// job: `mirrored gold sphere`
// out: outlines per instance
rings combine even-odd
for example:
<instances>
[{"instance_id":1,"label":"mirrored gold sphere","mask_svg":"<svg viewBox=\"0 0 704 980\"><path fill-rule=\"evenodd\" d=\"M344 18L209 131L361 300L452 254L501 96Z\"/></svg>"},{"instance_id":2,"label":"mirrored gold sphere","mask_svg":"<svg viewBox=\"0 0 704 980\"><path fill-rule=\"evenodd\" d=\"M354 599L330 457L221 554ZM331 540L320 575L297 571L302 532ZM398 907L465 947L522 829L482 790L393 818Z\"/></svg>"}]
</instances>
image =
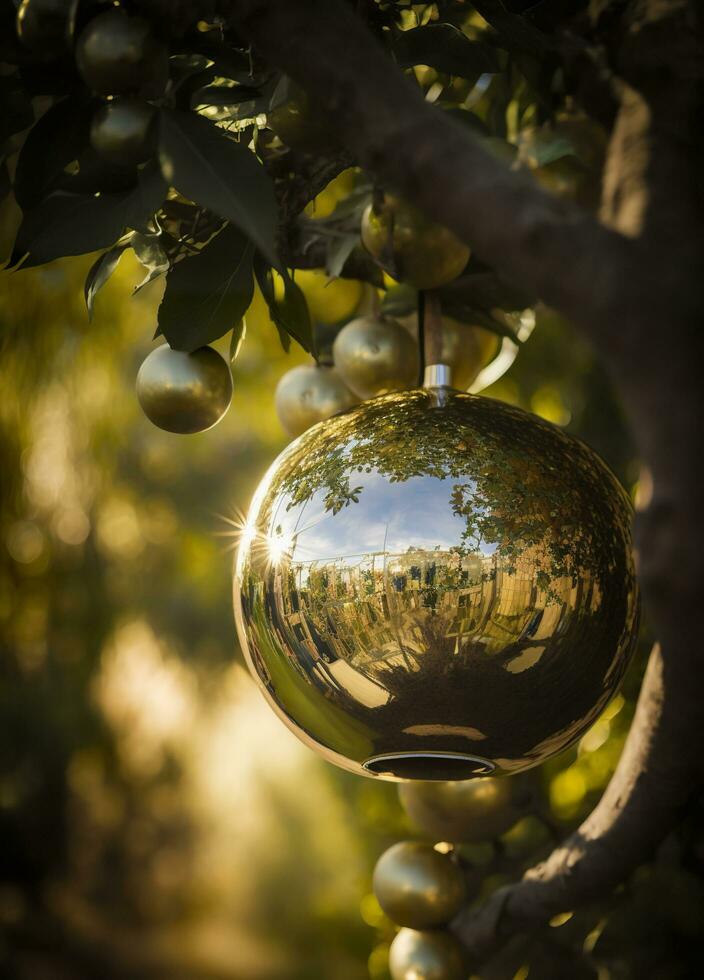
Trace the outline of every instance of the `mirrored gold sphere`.
<instances>
[{"instance_id":1,"label":"mirrored gold sphere","mask_svg":"<svg viewBox=\"0 0 704 980\"><path fill-rule=\"evenodd\" d=\"M469 781L404 783L399 786L399 798L408 815L416 826L433 839L452 842L477 843L494 840L506 832L524 816L531 799L530 791L521 776L510 779L499 777L482 777Z\"/></svg>"},{"instance_id":2,"label":"mirrored gold sphere","mask_svg":"<svg viewBox=\"0 0 704 980\"><path fill-rule=\"evenodd\" d=\"M462 323L452 318L443 316L441 322L441 344L438 362L450 366L452 373L452 384L456 389L465 390L471 386L479 374L497 355L501 346L500 337L483 327ZM415 313L398 319L417 344L418 330L418 318Z\"/></svg>"},{"instance_id":3,"label":"mirrored gold sphere","mask_svg":"<svg viewBox=\"0 0 704 980\"><path fill-rule=\"evenodd\" d=\"M463 272L471 252L449 229L429 221L418 209L387 194L381 204L370 204L362 216L361 236L364 246L382 267L398 281L409 283L419 289L434 289L451 281Z\"/></svg>"},{"instance_id":4,"label":"mirrored gold sphere","mask_svg":"<svg viewBox=\"0 0 704 980\"><path fill-rule=\"evenodd\" d=\"M129 166L136 166L150 158L154 150L154 133L155 111L153 106L141 100L129 98L111 100L98 109L91 122L90 133L90 142L94 149L105 159L114 164Z\"/></svg>"},{"instance_id":5,"label":"mirrored gold sphere","mask_svg":"<svg viewBox=\"0 0 704 980\"><path fill-rule=\"evenodd\" d=\"M226 412L231 402L233 387L229 366L216 350L206 346L190 353L173 350L166 344L151 352L141 365L136 382L138 400L148 418L158 427L170 432L188 434L207 430L216 424Z\"/></svg>"},{"instance_id":6,"label":"mirrored gold sphere","mask_svg":"<svg viewBox=\"0 0 704 980\"><path fill-rule=\"evenodd\" d=\"M374 871L373 888L380 906L392 921L399 925L417 929L427 929L445 925L453 919L466 901L467 895L462 871L449 855L438 852L431 845L414 841L402 841L389 848L378 861Z\"/></svg>"},{"instance_id":7,"label":"mirrored gold sphere","mask_svg":"<svg viewBox=\"0 0 704 980\"><path fill-rule=\"evenodd\" d=\"M242 536L235 571L235 608L240 639L250 667L273 709L305 743L331 761L356 773L392 779L456 780L492 773L512 773L537 765L575 741L593 722L619 686L633 647L639 611L631 541L629 500L610 470L588 447L556 427L520 409L489 399L437 387L381 396L312 429L290 445L272 465L255 494Z\"/></svg>"},{"instance_id":8,"label":"mirrored gold sphere","mask_svg":"<svg viewBox=\"0 0 704 980\"><path fill-rule=\"evenodd\" d=\"M355 406L359 399L347 386L334 368L322 365L302 365L289 370L280 380L275 391L275 406L278 417L285 431L291 436L298 436L317 423Z\"/></svg>"},{"instance_id":9,"label":"mirrored gold sphere","mask_svg":"<svg viewBox=\"0 0 704 980\"><path fill-rule=\"evenodd\" d=\"M400 930L391 945L389 953L389 967L392 980L466 980L467 972L463 947L453 935L443 930L419 931L405 928Z\"/></svg>"},{"instance_id":10,"label":"mirrored gold sphere","mask_svg":"<svg viewBox=\"0 0 704 980\"><path fill-rule=\"evenodd\" d=\"M370 315L354 319L344 326L335 339L333 347L333 360L340 375L349 388L363 400L393 391L408 389L417 384L419 368L419 358L417 345L407 330L395 320L377 315Z\"/></svg>"}]
</instances>

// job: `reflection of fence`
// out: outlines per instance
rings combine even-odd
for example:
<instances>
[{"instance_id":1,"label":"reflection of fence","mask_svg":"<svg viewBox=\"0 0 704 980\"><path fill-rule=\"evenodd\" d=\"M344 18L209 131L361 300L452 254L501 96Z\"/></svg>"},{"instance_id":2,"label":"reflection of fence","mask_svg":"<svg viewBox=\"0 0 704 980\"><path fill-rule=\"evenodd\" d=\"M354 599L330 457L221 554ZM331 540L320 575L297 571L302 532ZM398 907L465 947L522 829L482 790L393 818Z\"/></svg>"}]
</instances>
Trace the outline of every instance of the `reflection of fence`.
<instances>
[{"instance_id":1,"label":"reflection of fence","mask_svg":"<svg viewBox=\"0 0 704 980\"><path fill-rule=\"evenodd\" d=\"M541 577L542 557L535 548L526 550L509 567L494 554L490 556L452 551L413 549L398 555L382 551L324 561L292 562L290 556L276 568L274 590L279 620L316 663L333 664L340 660L381 669L400 661L410 668L428 647L427 630L453 644L456 652L470 644L490 652L516 642L538 641L554 632L572 609L598 606L599 594L587 576L575 583L567 576L544 583Z\"/></svg>"}]
</instances>

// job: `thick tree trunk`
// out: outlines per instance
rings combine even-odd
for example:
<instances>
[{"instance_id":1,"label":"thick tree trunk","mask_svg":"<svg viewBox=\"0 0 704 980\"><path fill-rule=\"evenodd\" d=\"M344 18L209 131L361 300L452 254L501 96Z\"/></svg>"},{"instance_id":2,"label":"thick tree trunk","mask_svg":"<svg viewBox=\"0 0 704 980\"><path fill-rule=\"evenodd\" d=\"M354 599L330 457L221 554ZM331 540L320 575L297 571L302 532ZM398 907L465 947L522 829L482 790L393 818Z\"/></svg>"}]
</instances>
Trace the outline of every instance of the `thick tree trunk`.
<instances>
[{"instance_id":1,"label":"thick tree trunk","mask_svg":"<svg viewBox=\"0 0 704 980\"><path fill-rule=\"evenodd\" d=\"M339 0L230 0L202 5L183 1L169 5L170 14L218 9L271 61L316 95L328 114L330 126L359 164L456 232L484 260L575 322L601 351L622 394L644 460L643 505L636 526L640 576L649 615L661 643L651 656L632 729L618 769L597 808L577 832L520 882L498 892L482 910L457 922L457 930L474 953L487 954L513 930L528 928L609 890L644 860L673 825L689 795L702 784L704 757L699 745L704 687L698 626L704 579L704 518L699 501L699 431L704 412L702 353L704 326L704 244L702 240L704 149L704 13L696 0L637 0L604 6L609 22L603 54L612 69L611 89L619 100L606 166L601 221L542 192L534 184L502 168L464 130L422 100L351 9ZM488 0L477 5L487 19L511 17L502 5ZM165 0L144 0L144 6L158 7Z\"/></svg>"}]
</instances>

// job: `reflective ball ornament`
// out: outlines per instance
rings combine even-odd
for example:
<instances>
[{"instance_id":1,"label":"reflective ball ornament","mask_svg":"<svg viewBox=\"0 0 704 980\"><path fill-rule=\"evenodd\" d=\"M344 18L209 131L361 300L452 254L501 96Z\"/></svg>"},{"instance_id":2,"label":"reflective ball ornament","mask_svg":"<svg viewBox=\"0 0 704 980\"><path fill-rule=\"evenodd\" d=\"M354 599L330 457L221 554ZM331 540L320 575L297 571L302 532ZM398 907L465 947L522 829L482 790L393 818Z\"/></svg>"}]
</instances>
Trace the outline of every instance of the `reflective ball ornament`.
<instances>
[{"instance_id":1,"label":"reflective ball ornament","mask_svg":"<svg viewBox=\"0 0 704 980\"><path fill-rule=\"evenodd\" d=\"M522 777L506 778L487 777L457 782L424 782L404 783L399 786L399 800L414 824L431 838L450 842L479 843L494 840L506 832L524 816L531 801L531 794Z\"/></svg>"},{"instance_id":2,"label":"reflective ball ornament","mask_svg":"<svg viewBox=\"0 0 704 980\"><path fill-rule=\"evenodd\" d=\"M136 385L138 399L147 417L160 428L170 432L188 434L204 431L212 427L224 416L232 400L233 384L229 366L217 351L207 346L190 353L173 350L166 344L151 352L143 362L138 373Z\"/></svg>"},{"instance_id":3,"label":"reflective ball ornament","mask_svg":"<svg viewBox=\"0 0 704 980\"><path fill-rule=\"evenodd\" d=\"M337 371L331 367L323 365L302 365L289 370L280 380L275 391L275 406L278 417L285 431L291 436L298 436L317 423L355 406L358 402L356 395L347 387Z\"/></svg>"},{"instance_id":4,"label":"reflective ball ornament","mask_svg":"<svg viewBox=\"0 0 704 980\"><path fill-rule=\"evenodd\" d=\"M564 750L594 722L620 684L634 644L638 613L628 498L607 466L585 445L532 414L492 400L436 387L380 396L303 434L278 457L257 490L242 535L235 572L235 607L240 639L251 669L274 710L303 741L332 762L356 773L392 779L452 780L525 770Z\"/></svg>"},{"instance_id":5,"label":"reflective ball ornament","mask_svg":"<svg viewBox=\"0 0 704 980\"><path fill-rule=\"evenodd\" d=\"M333 360L340 375L349 388L363 400L393 391L411 388L418 382L419 360L417 346L408 331L395 320L377 315L368 315L352 320L341 329L333 343Z\"/></svg>"},{"instance_id":6,"label":"reflective ball ornament","mask_svg":"<svg viewBox=\"0 0 704 980\"><path fill-rule=\"evenodd\" d=\"M403 841L394 845L383 854L376 865L373 877L373 888L379 904L388 917L397 924L415 929L427 929L445 925L453 919L467 899L463 873L457 864L446 854L440 853L428 844L412 841Z\"/></svg>"},{"instance_id":7,"label":"reflective ball ornament","mask_svg":"<svg viewBox=\"0 0 704 980\"><path fill-rule=\"evenodd\" d=\"M148 103L137 99L122 98L110 101L97 110L91 122L90 133L90 142L94 149L105 159L114 164L134 167L152 157L155 146L155 135L154 131L155 113L154 107Z\"/></svg>"},{"instance_id":8,"label":"reflective ball ornament","mask_svg":"<svg viewBox=\"0 0 704 980\"><path fill-rule=\"evenodd\" d=\"M152 35L149 23L142 18L129 16L121 9L112 9L91 19L81 33L76 46L76 61L79 72L87 85L98 94L109 95L139 94L147 98L157 98L163 94L168 77L168 53L166 47Z\"/></svg>"},{"instance_id":9,"label":"reflective ball ornament","mask_svg":"<svg viewBox=\"0 0 704 980\"><path fill-rule=\"evenodd\" d=\"M398 281L409 283L419 289L435 289L453 280L464 270L471 252L449 229L428 220L418 209L388 194L380 204L372 203L366 208L362 218L361 235L363 245L382 267Z\"/></svg>"},{"instance_id":10,"label":"reflective ball ornament","mask_svg":"<svg viewBox=\"0 0 704 980\"><path fill-rule=\"evenodd\" d=\"M405 928L400 930L391 944L389 954L389 967L392 980L466 980L467 972L463 947L453 935L443 930L419 931Z\"/></svg>"}]
</instances>

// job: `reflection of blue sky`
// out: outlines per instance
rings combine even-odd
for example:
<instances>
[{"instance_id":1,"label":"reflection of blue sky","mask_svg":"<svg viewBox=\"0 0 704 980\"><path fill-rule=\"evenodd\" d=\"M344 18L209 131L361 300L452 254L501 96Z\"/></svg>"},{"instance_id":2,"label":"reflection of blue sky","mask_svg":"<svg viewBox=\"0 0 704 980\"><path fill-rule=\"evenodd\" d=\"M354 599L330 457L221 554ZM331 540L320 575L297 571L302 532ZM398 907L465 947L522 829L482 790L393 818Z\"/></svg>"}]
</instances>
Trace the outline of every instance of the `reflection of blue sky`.
<instances>
[{"instance_id":1,"label":"reflection of blue sky","mask_svg":"<svg viewBox=\"0 0 704 980\"><path fill-rule=\"evenodd\" d=\"M361 556L372 552L403 553L412 548L447 551L451 547L461 545L465 520L451 511L450 498L456 479L440 480L426 476L413 477L403 482L390 484L387 478L373 473L351 473L350 488L362 487L358 503L352 502L334 515L323 505L328 489L317 490L310 500L287 511L284 499L273 516L272 529L280 526L286 538L296 537L292 558L295 562L328 561L345 557L350 565L356 564ZM482 543L480 550L485 555L492 554L496 546Z\"/></svg>"}]
</instances>

